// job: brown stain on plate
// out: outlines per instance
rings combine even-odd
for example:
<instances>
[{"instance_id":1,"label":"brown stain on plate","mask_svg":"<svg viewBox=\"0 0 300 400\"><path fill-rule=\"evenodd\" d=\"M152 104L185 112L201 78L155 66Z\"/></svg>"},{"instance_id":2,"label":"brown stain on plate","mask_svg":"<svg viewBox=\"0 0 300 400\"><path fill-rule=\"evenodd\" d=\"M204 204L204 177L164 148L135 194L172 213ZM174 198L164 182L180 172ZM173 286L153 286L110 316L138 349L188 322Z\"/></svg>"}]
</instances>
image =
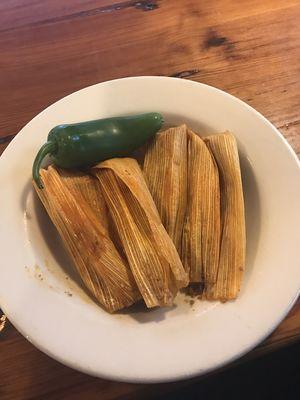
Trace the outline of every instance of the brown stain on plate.
<instances>
[{"instance_id":1,"label":"brown stain on plate","mask_svg":"<svg viewBox=\"0 0 300 400\"><path fill-rule=\"evenodd\" d=\"M48 287L55 290L55 291L63 293L69 297L77 297L86 303L93 304L97 303L85 289L84 285L79 285L77 281L73 279L62 270L52 266L50 261L46 257L44 260L44 264L49 274L51 275L61 282L64 288L57 288L59 287L54 288L53 285L48 285Z\"/></svg>"},{"instance_id":2,"label":"brown stain on plate","mask_svg":"<svg viewBox=\"0 0 300 400\"><path fill-rule=\"evenodd\" d=\"M75 288L69 287L72 285L68 285L68 286L64 291L58 287L53 285L47 280L47 276L42 270L38 264L36 264L32 267L25 266L24 268L30 277L35 279L43 284L48 288L58 293L63 293L67 295L68 297L72 297L73 295L72 290ZM50 274L54 275L52 270L49 268L49 264L47 263L46 267ZM69 281L69 277L66 276L65 279Z\"/></svg>"}]
</instances>

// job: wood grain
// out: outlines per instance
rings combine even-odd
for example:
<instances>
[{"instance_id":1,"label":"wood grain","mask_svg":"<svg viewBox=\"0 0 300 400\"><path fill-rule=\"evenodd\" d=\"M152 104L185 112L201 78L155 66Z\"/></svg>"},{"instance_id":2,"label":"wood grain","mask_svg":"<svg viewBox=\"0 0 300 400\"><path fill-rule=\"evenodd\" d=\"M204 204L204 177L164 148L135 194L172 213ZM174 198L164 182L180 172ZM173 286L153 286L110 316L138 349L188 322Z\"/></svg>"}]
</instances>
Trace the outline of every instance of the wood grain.
<instances>
[{"instance_id":1,"label":"wood grain","mask_svg":"<svg viewBox=\"0 0 300 400\"><path fill-rule=\"evenodd\" d=\"M126 76L143 75L163 75L191 79L218 87L244 100L266 116L284 135L300 156L300 25L300 2L289 0L239 0L176 0L140 1L105 0L74 0L66 2L59 0L11 0L0 2L0 100L0 154L14 135L34 116L50 104L73 91L98 82ZM144 398L173 391L189 382L151 386L116 383L89 377L61 365L40 352L28 342L8 323L0 337L0 396L1 400L32 399L109 399ZM267 340L241 361L257 356L300 339L300 302L298 302L288 316Z\"/></svg>"}]
</instances>

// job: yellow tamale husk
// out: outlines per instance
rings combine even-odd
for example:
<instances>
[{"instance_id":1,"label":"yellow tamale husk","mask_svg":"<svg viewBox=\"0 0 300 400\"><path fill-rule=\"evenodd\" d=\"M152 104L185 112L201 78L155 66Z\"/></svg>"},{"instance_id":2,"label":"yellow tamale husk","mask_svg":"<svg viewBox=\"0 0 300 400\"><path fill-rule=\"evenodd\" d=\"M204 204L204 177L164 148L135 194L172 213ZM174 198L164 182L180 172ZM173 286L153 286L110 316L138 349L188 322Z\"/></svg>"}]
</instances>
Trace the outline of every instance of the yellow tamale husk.
<instances>
[{"instance_id":1,"label":"yellow tamale husk","mask_svg":"<svg viewBox=\"0 0 300 400\"><path fill-rule=\"evenodd\" d=\"M72 193L75 196L81 195L86 201L92 209L97 218L101 221L101 225L108 229L109 224L106 205L103 197L100 185L97 179L93 176L87 173L81 171L77 171L58 168L56 168L63 182L68 188Z\"/></svg>"},{"instance_id":2,"label":"yellow tamale husk","mask_svg":"<svg viewBox=\"0 0 300 400\"><path fill-rule=\"evenodd\" d=\"M179 288L184 287L188 284L188 279L175 247L162 224L157 210L137 161L131 158L116 158L103 162L92 168L92 172L99 180L106 203L110 211L110 215L113 220L138 288L148 308L159 306L170 306Z\"/></svg>"},{"instance_id":3,"label":"yellow tamale husk","mask_svg":"<svg viewBox=\"0 0 300 400\"><path fill-rule=\"evenodd\" d=\"M155 138L150 144L146 152L144 160L143 171L146 181L157 208L163 224L176 247L179 254L181 254L182 232L185 215L187 198L187 128L185 124L177 127L173 127L157 134Z\"/></svg>"},{"instance_id":4,"label":"yellow tamale husk","mask_svg":"<svg viewBox=\"0 0 300 400\"><path fill-rule=\"evenodd\" d=\"M73 170L57 169L65 184L72 190L74 195L77 196L79 192L83 196L90 206L103 227L108 230L109 237L113 242L121 257L126 258L115 227L113 222L109 215L109 211L106 206L100 185L98 179L92 175L79 171L74 172Z\"/></svg>"},{"instance_id":5,"label":"yellow tamale husk","mask_svg":"<svg viewBox=\"0 0 300 400\"><path fill-rule=\"evenodd\" d=\"M196 134L188 129L188 187L187 206L183 231L182 242L182 249L181 258L185 267L189 274L191 282L200 282L210 285L216 281L219 261L220 239L220 196L219 175L217 166L209 150L203 140Z\"/></svg>"},{"instance_id":6,"label":"yellow tamale husk","mask_svg":"<svg viewBox=\"0 0 300 400\"><path fill-rule=\"evenodd\" d=\"M58 231L86 287L92 294L104 307L107 311L112 312L128 306L137 301L141 297L127 263L120 255L110 237L106 225L93 210L94 203L88 203L87 198L92 198L96 201L104 202L102 197L96 198L97 189L91 190L92 196L85 191L84 185L91 186L96 182L93 177L82 177L81 173L63 172L51 166L46 170L40 170L44 188L40 189L34 184L36 191ZM98 210L105 210L104 204L96 206Z\"/></svg>"},{"instance_id":7,"label":"yellow tamale husk","mask_svg":"<svg viewBox=\"0 0 300 400\"><path fill-rule=\"evenodd\" d=\"M204 296L208 299L225 301L235 299L239 293L245 265L246 236L245 229L245 223L244 204L241 175L238 151L236 141L233 135L228 132L206 137L205 142L213 155L217 164L220 178L221 198L221 241L218 274L216 283L212 286L205 289Z\"/></svg>"}]
</instances>

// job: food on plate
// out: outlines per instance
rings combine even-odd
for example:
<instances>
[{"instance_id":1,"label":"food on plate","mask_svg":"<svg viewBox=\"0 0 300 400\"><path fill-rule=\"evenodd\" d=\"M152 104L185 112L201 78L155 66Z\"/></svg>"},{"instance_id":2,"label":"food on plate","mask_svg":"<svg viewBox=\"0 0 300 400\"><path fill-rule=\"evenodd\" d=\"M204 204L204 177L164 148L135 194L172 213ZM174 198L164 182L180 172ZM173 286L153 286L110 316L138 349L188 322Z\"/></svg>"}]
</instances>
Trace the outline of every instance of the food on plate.
<instances>
[{"instance_id":1,"label":"food on plate","mask_svg":"<svg viewBox=\"0 0 300 400\"><path fill-rule=\"evenodd\" d=\"M109 234L105 220L106 212L104 211L101 219L94 211L94 205L86 200L91 197L82 195L88 186L98 185L98 181L91 176L84 176L80 173L74 172L74 180L70 171L67 176L55 167L49 166L47 170L43 169L40 171L44 186L42 190L34 183L37 192L51 219L58 231L86 287L97 300L110 312L116 311L132 304L139 299L140 295L127 262L118 252ZM99 209L105 210L102 196L98 196L97 201ZM84 182L81 186L81 177ZM90 184L86 183L89 178Z\"/></svg>"},{"instance_id":2,"label":"food on plate","mask_svg":"<svg viewBox=\"0 0 300 400\"><path fill-rule=\"evenodd\" d=\"M147 307L172 305L175 296L180 288L187 286L188 279L174 244L163 226L141 170L136 160L129 158L115 158L103 162L92 168L92 172L99 180L106 203L108 207L118 235L137 285Z\"/></svg>"},{"instance_id":3,"label":"food on plate","mask_svg":"<svg viewBox=\"0 0 300 400\"><path fill-rule=\"evenodd\" d=\"M96 178L89 174L80 171L68 170L60 168L56 168L64 184L70 191L73 196L77 197L78 195L83 197L86 201L93 212L100 221L103 226L106 230L110 229L108 218L108 212L103 196L101 188Z\"/></svg>"},{"instance_id":4,"label":"food on plate","mask_svg":"<svg viewBox=\"0 0 300 400\"><path fill-rule=\"evenodd\" d=\"M219 258L220 234L220 192L218 168L214 159L205 143L200 137L190 130L187 131L188 143L187 161L188 167L187 190L188 194L187 199L187 207L185 211L185 221L182 234L182 251L181 256L184 265L189 272L190 282L202 282L205 286L210 285L216 281L217 277Z\"/></svg>"},{"instance_id":5,"label":"food on plate","mask_svg":"<svg viewBox=\"0 0 300 400\"><path fill-rule=\"evenodd\" d=\"M208 299L225 301L236 298L239 292L245 265L246 238L245 227L244 202L241 176L238 152L236 141L233 135L228 132L224 133L205 137L205 142L213 155L218 166L220 178L221 200L221 233L220 254L217 281L213 286L206 287L204 296Z\"/></svg>"},{"instance_id":6,"label":"food on plate","mask_svg":"<svg viewBox=\"0 0 300 400\"><path fill-rule=\"evenodd\" d=\"M119 157L128 155L133 151L141 146L154 135L161 127L163 123L163 117L158 113L153 112L134 116L116 117L71 124L64 124L54 127L50 132L48 136L47 141L39 150L33 164L33 177L37 185L41 188L43 185L39 173L40 168L45 156L50 155L54 164L63 168L82 168L91 166L103 160L115 157Z\"/></svg>"},{"instance_id":7,"label":"food on plate","mask_svg":"<svg viewBox=\"0 0 300 400\"><path fill-rule=\"evenodd\" d=\"M58 126L50 132L47 143L40 150L34 162L33 171L34 186L51 219L56 227L87 289L107 311L114 312L143 299L148 308L171 306L178 291L192 284L202 299L225 301L235 299L239 292L245 264L245 220L242 184L237 145L234 136L228 132L213 135L202 138L184 125L170 128L155 135L162 122L161 116L155 112L132 117L113 118L78 124ZM142 170L135 158L124 157L153 137L145 150ZM40 169L44 156L52 153L52 160L56 166Z\"/></svg>"},{"instance_id":8,"label":"food on plate","mask_svg":"<svg viewBox=\"0 0 300 400\"><path fill-rule=\"evenodd\" d=\"M187 145L186 124L178 127L174 127L159 133L156 136L147 149L144 160L143 171L151 194L157 207L162 222L180 254L181 250L182 231L184 222L187 202L187 184L188 180L187 167Z\"/></svg>"}]
</instances>

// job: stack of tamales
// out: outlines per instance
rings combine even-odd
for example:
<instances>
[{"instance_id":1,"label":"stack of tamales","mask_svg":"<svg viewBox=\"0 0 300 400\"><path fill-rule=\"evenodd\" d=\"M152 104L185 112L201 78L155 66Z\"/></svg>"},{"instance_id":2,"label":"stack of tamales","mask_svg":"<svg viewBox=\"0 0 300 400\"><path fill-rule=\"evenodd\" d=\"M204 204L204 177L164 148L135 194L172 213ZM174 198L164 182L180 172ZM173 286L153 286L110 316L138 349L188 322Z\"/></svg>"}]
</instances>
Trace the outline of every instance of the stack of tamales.
<instances>
[{"instance_id":1,"label":"stack of tamales","mask_svg":"<svg viewBox=\"0 0 300 400\"><path fill-rule=\"evenodd\" d=\"M239 292L245 259L245 229L243 196L238 153L234 136L228 132L207 137L203 140L184 125L158 133L145 155L143 171L145 175L148 186L159 211L163 224L175 244L192 283L199 283L199 290L204 287L203 298L225 301L236 297Z\"/></svg>"},{"instance_id":2,"label":"stack of tamales","mask_svg":"<svg viewBox=\"0 0 300 400\"><path fill-rule=\"evenodd\" d=\"M163 226L154 203L144 179L142 172L136 160L129 158L116 158L103 162L91 170L99 180L106 203L109 208L111 217L116 227L132 272L143 299L148 307L172 305L175 296L180 288L187 286L188 279L174 245Z\"/></svg>"},{"instance_id":3,"label":"stack of tamales","mask_svg":"<svg viewBox=\"0 0 300 400\"><path fill-rule=\"evenodd\" d=\"M239 291L244 267L245 249L245 231L242 187L237 147L233 135L227 132L202 138L183 125L159 133L146 150L142 171L136 160L132 158L116 158L105 161L95 166L85 173L78 171L67 171L51 166L40 171L44 188L35 188L49 215L57 229L86 287L99 303L111 313L143 299L147 307L170 306L179 290L187 286L190 282L202 288L202 298L224 301L235 298Z\"/></svg>"},{"instance_id":4,"label":"stack of tamales","mask_svg":"<svg viewBox=\"0 0 300 400\"><path fill-rule=\"evenodd\" d=\"M77 172L68 172L51 166L46 170L40 170L44 188L40 189L34 186L49 215L56 227L85 285L96 299L110 312L126 307L135 302L142 297L148 307L172 305L178 290L188 285L188 278L175 247L162 224L155 205L146 184L138 163L133 159L124 158L107 160L90 170L94 176Z\"/></svg>"},{"instance_id":5,"label":"stack of tamales","mask_svg":"<svg viewBox=\"0 0 300 400\"><path fill-rule=\"evenodd\" d=\"M59 233L85 285L93 295L108 311L112 312L132 304L140 298L135 282L127 262L118 252L109 233L108 224L108 214L97 180L91 176L75 172L70 174L51 166L46 170L41 171L44 188L40 189L35 186L36 190L48 213Z\"/></svg>"}]
</instances>

